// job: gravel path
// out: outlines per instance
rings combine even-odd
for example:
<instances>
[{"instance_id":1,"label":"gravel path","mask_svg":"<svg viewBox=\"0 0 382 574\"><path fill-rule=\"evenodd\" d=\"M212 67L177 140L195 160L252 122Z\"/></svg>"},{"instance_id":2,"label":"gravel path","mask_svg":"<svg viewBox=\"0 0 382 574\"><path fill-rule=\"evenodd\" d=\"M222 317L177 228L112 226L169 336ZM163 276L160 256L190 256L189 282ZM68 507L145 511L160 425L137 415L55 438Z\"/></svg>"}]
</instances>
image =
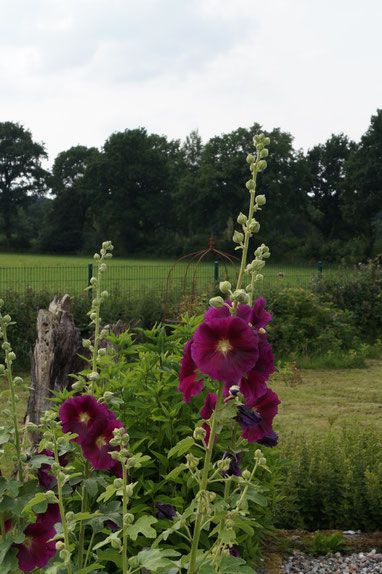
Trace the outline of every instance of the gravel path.
<instances>
[{"instance_id":1,"label":"gravel path","mask_svg":"<svg viewBox=\"0 0 382 574\"><path fill-rule=\"evenodd\" d=\"M282 568L282 574L382 574L382 553L377 553L375 549L368 552L355 553L348 555L343 555L339 552L318 557L314 557L297 550L290 557L285 559Z\"/></svg>"}]
</instances>

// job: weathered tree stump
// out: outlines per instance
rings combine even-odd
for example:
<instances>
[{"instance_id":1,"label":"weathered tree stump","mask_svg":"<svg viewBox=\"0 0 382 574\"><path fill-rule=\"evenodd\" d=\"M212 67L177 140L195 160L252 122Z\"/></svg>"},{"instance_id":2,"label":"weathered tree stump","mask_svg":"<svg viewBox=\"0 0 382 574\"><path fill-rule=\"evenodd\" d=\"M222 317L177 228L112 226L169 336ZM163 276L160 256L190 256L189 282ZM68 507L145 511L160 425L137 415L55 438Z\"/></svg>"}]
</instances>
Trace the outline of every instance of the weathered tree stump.
<instances>
[{"instance_id":1,"label":"weathered tree stump","mask_svg":"<svg viewBox=\"0 0 382 574\"><path fill-rule=\"evenodd\" d=\"M69 295L64 295L63 299L54 298L47 310L40 309L37 318L37 338L34 348L31 352L31 390L29 396L26 418L37 425L40 421L41 413L52 405L49 401L52 391L58 391L64 388L70 388L74 380L69 375L85 368L85 361L79 357L78 353L83 354L82 340L79 329L75 327L74 320L71 313L72 303Z\"/></svg>"}]
</instances>

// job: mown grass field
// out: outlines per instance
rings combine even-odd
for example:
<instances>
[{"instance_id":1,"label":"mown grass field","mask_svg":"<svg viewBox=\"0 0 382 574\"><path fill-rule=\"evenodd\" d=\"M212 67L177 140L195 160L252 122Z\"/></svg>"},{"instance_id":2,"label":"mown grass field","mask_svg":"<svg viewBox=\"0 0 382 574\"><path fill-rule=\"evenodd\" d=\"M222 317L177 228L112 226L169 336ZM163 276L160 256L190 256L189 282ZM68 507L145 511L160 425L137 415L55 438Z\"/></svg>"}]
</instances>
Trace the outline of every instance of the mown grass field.
<instances>
[{"instance_id":1,"label":"mown grass field","mask_svg":"<svg viewBox=\"0 0 382 574\"><path fill-rule=\"evenodd\" d=\"M35 291L46 290L54 294L62 293L79 294L88 286L89 266L92 260L86 257L19 254L0 254L0 294L8 290L23 291L29 288ZM167 278L174 261L166 260L113 258L108 264L108 270L104 277L104 287L115 292L134 293L156 289L164 293ZM291 265L267 263L264 269L264 281L259 291L277 288L301 286L307 288L318 279L317 265ZM188 266L189 260L177 264L169 276L169 290L182 289L184 283L189 293L193 281L197 292L213 289L215 282L214 258L209 255L209 260L203 260L195 270L195 260ZM235 273L229 262L225 268L222 260L219 264L218 280L230 279L234 284ZM333 266L324 268L323 276L334 273L352 273L352 269L344 270Z\"/></svg>"}]
</instances>

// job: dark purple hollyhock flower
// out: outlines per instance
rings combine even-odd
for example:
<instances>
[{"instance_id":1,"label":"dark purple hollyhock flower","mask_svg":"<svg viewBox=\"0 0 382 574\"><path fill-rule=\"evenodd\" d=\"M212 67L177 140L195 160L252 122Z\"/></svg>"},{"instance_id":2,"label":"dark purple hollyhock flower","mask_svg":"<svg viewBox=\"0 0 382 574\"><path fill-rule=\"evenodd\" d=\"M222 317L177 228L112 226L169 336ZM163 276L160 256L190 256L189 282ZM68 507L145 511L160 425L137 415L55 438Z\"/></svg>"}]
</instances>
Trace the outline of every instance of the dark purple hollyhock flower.
<instances>
[{"instance_id":1,"label":"dark purple hollyhock flower","mask_svg":"<svg viewBox=\"0 0 382 574\"><path fill-rule=\"evenodd\" d=\"M104 522L106 523L105 524L110 530L115 531L119 529L118 525L114 522L112 520L108 520Z\"/></svg>"},{"instance_id":2,"label":"dark purple hollyhock flower","mask_svg":"<svg viewBox=\"0 0 382 574\"><path fill-rule=\"evenodd\" d=\"M266 301L263 297L259 297L254 303L249 316L248 320L256 331L261 328L265 328L267 324L272 318L271 314L265 310Z\"/></svg>"},{"instance_id":3,"label":"dark purple hollyhock flower","mask_svg":"<svg viewBox=\"0 0 382 574\"><path fill-rule=\"evenodd\" d=\"M39 485L49 490L56 482L56 478L48 473L51 469L51 465L47 463L43 463L37 471L37 477L39 481ZM69 462L69 456L66 452L65 454L59 456L59 462L62 467L65 467ZM54 454L51 450L43 449L41 452L37 451L37 455L45 455L54 458Z\"/></svg>"},{"instance_id":4,"label":"dark purple hollyhock flower","mask_svg":"<svg viewBox=\"0 0 382 574\"><path fill-rule=\"evenodd\" d=\"M119 420L107 418L95 421L91 426L86 437L82 443L83 456L90 461L94 469L103 470L111 469L116 466L116 461L112 458L110 454L112 451L119 450L119 447L113 447L108 443L114 437L113 430L117 428L123 428L123 424Z\"/></svg>"},{"instance_id":5,"label":"dark purple hollyhock flower","mask_svg":"<svg viewBox=\"0 0 382 574\"><path fill-rule=\"evenodd\" d=\"M274 416L277 414L279 401L277 394L270 389L268 389L264 395L257 399L254 405L251 407L244 405L238 407L238 414L235 418L243 430L241 436L251 442L257 442L267 436L272 434L272 424Z\"/></svg>"},{"instance_id":6,"label":"dark purple hollyhock flower","mask_svg":"<svg viewBox=\"0 0 382 574\"><path fill-rule=\"evenodd\" d=\"M241 394L245 397L245 404L250 407L254 405L258 399L266 393L268 388L264 378L259 372L254 369L249 371L246 376L242 378L239 385Z\"/></svg>"},{"instance_id":7,"label":"dark purple hollyhock flower","mask_svg":"<svg viewBox=\"0 0 382 574\"><path fill-rule=\"evenodd\" d=\"M264 380L268 380L269 376L275 371L274 364L274 356L272 352L272 347L270 343L268 343L266 333L260 334L259 332L258 336L259 340L259 357L254 368L255 372L256 371L264 377Z\"/></svg>"},{"instance_id":8,"label":"dark purple hollyhock flower","mask_svg":"<svg viewBox=\"0 0 382 574\"><path fill-rule=\"evenodd\" d=\"M258 339L254 332L244 320L238 317L226 317L228 318L215 319L201 324L195 332L191 352L192 358L200 371L206 374L212 379L221 381L230 386L237 384L243 375L255 365L259 355L258 346Z\"/></svg>"},{"instance_id":9,"label":"dark purple hollyhock flower","mask_svg":"<svg viewBox=\"0 0 382 574\"><path fill-rule=\"evenodd\" d=\"M81 445L86 438L93 424L101 420L111 419L116 420L114 413L108 409L106 405L98 402L92 395L84 395L70 398L65 401L61 406L59 410L59 415L61 420L63 433L75 433L79 435L74 441Z\"/></svg>"},{"instance_id":10,"label":"dark purple hollyhock flower","mask_svg":"<svg viewBox=\"0 0 382 574\"><path fill-rule=\"evenodd\" d=\"M209 420L212 414L216 407L217 398L217 394L212 393L208 392L202 408L200 412L201 417L206 420Z\"/></svg>"},{"instance_id":11,"label":"dark purple hollyhock flower","mask_svg":"<svg viewBox=\"0 0 382 574\"><path fill-rule=\"evenodd\" d=\"M221 473L223 477L236 475L237 476L241 476L242 472L239 466L242 457L241 453L237 453L236 456L232 454L225 452L227 453L224 453L222 458L224 459L226 458L230 458L230 465L228 470Z\"/></svg>"},{"instance_id":12,"label":"dark purple hollyhock flower","mask_svg":"<svg viewBox=\"0 0 382 574\"><path fill-rule=\"evenodd\" d=\"M181 369L179 375L179 379L180 383L178 387L179 391L183 392L184 402L189 402L192 396L199 394L203 387L204 382L201 374L193 360L191 354L191 348L193 341L192 339L185 344L184 355L181 361Z\"/></svg>"},{"instance_id":13,"label":"dark purple hollyhock flower","mask_svg":"<svg viewBox=\"0 0 382 574\"><path fill-rule=\"evenodd\" d=\"M273 431L269 434L264 436L263 438L256 441L259 444L269 447L274 447L276 446L278 442L278 438L277 434Z\"/></svg>"},{"instance_id":14,"label":"dark purple hollyhock flower","mask_svg":"<svg viewBox=\"0 0 382 574\"><path fill-rule=\"evenodd\" d=\"M55 541L51 539L55 536L56 531L53 525L61 520L58 504L49 504L46 512L38 515L35 523L28 525L24 531L25 539L22 544L13 544L18 550L17 557L19 568L24 572L32 572L36 567L43 568L56 553Z\"/></svg>"},{"instance_id":15,"label":"dark purple hollyhock flower","mask_svg":"<svg viewBox=\"0 0 382 574\"><path fill-rule=\"evenodd\" d=\"M240 555L238 551L234 547L228 546L227 547L231 556L238 557L240 557Z\"/></svg>"},{"instance_id":16,"label":"dark purple hollyhock flower","mask_svg":"<svg viewBox=\"0 0 382 574\"><path fill-rule=\"evenodd\" d=\"M176 509L172 505L158 502L154 504L154 506L157 510L157 515L159 519L166 519L173 520L171 519L177 516L177 514Z\"/></svg>"}]
</instances>

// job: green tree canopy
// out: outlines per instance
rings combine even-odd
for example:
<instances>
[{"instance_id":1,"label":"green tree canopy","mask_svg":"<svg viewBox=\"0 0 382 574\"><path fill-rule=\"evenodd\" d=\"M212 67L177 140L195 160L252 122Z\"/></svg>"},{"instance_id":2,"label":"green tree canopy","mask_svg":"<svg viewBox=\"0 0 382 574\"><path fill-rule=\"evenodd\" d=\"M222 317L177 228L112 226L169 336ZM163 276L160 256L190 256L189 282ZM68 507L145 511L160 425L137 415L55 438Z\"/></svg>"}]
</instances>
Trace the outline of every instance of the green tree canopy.
<instances>
[{"instance_id":1,"label":"green tree canopy","mask_svg":"<svg viewBox=\"0 0 382 574\"><path fill-rule=\"evenodd\" d=\"M48 157L43 145L33 141L31 132L19 124L10 122L1 122L0 127L0 209L2 217L3 228L8 248L11 244L14 220L18 207L22 206L33 197L44 192L46 188L45 181L47 173L41 166L41 161Z\"/></svg>"}]
</instances>

